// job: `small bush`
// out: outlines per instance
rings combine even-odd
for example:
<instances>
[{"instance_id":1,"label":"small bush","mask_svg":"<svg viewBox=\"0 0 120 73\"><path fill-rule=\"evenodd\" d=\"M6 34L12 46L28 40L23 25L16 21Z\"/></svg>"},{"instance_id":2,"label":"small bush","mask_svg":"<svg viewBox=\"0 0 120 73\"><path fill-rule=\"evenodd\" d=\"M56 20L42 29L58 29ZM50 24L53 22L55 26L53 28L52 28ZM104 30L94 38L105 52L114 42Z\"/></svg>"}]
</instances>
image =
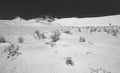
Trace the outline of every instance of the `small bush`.
<instances>
[{"instance_id":1,"label":"small bush","mask_svg":"<svg viewBox=\"0 0 120 73\"><path fill-rule=\"evenodd\" d=\"M23 43L25 39L23 37L19 37L18 40L19 43Z\"/></svg>"},{"instance_id":2,"label":"small bush","mask_svg":"<svg viewBox=\"0 0 120 73\"><path fill-rule=\"evenodd\" d=\"M46 38L44 33L39 32L41 31L36 30L34 33L34 35L35 39L39 39L37 40L41 39L45 39Z\"/></svg>"},{"instance_id":3,"label":"small bush","mask_svg":"<svg viewBox=\"0 0 120 73\"><path fill-rule=\"evenodd\" d=\"M117 36L117 33L115 32L112 33L113 36Z\"/></svg>"},{"instance_id":4,"label":"small bush","mask_svg":"<svg viewBox=\"0 0 120 73\"><path fill-rule=\"evenodd\" d=\"M117 36L118 32L118 30L112 30L112 34L113 36Z\"/></svg>"},{"instance_id":5,"label":"small bush","mask_svg":"<svg viewBox=\"0 0 120 73\"><path fill-rule=\"evenodd\" d=\"M78 28L78 31L81 32L81 30L82 29Z\"/></svg>"},{"instance_id":6,"label":"small bush","mask_svg":"<svg viewBox=\"0 0 120 73\"><path fill-rule=\"evenodd\" d=\"M64 33L69 34L71 34L70 30L66 30L65 32L64 30Z\"/></svg>"},{"instance_id":7,"label":"small bush","mask_svg":"<svg viewBox=\"0 0 120 73\"><path fill-rule=\"evenodd\" d=\"M53 42L47 42L44 44L48 44L52 47L54 47L56 44Z\"/></svg>"},{"instance_id":8,"label":"small bush","mask_svg":"<svg viewBox=\"0 0 120 73\"><path fill-rule=\"evenodd\" d=\"M46 37L44 33L42 33L40 34L41 38L41 39L45 39Z\"/></svg>"},{"instance_id":9,"label":"small bush","mask_svg":"<svg viewBox=\"0 0 120 73\"><path fill-rule=\"evenodd\" d=\"M40 33L37 29L34 33L35 35L35 39L40 39Z\"/></svg>"},{"instance_id":10,"label":"small bush","mask_svg":"<svg viewBox=\"0 0 120 73\"><path fill-rule=\"evenodd\" d=\"M80 35L79 41L82 42L86 42L85 37L81 37Z\"/></svg>"},{"instance_id":11,"label":"small bush","mask_svg":"<svg viewBox=\"0 0 120 73\"><path fill-rule=\"evenodd\" d=\"M66 59L66 65L72 65L73 67L74 64L72 60L72 57L68 57L64 58Z\"/></svg>"},{"instance_id":12,"label":"small bush","mask_svg":"<svg viewBox=\"0 0 120 73\"><path fill-rule=\"evenodd\" d=\"M54 42L58 42L56 41L60 40L60 32L59 31L55 31L51 37L53 43Z\"/></svg>"},{"instance_id":13,"label":"small bush","mask_svg":"<svg viewBox=\"0 0 120 73\"><path fill-rule=\"evenodd\" d=\"M96 69L92 68L88 69L91 71L88 72L93 73L111 73L111 72L106 70L102 68L98 68Z\"/></svg>"},{"instance_id":14,"label":"small bush","mask_svg":"<svg viewBox=\"0 0 120 73\"><path fill-rule=\"evenodd\" d=\"M7 59L8 58L16 57L20 54L21 54L19 51L20 47L18 45L14 44L11 44L5 48L4 51L4 52L8 53Z\"/></svg>"},{"instance_id":15,"label":"small bush","mask_svg":"<svg viewBox=\"0 0 120 73\"><path fill-rule=\"evenodd\" d=\"M0 43L6 43L7 42L5 38L4 37L0 37Z\"/></svg>"}]
</instances>

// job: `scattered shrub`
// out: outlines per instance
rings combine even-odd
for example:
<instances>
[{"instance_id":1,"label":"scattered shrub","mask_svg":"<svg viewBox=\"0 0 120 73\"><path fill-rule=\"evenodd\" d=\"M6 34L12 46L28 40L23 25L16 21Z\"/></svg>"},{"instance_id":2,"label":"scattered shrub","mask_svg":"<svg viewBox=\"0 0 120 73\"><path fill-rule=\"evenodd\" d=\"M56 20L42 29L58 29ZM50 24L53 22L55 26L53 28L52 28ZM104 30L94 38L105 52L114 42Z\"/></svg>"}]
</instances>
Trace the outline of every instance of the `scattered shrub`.
<instances>
[{"instance_id":1,"label":"scattered shrub","mask_svg":"<svg viewBox=\"0 0 120 73\"><path fill-rule=\"evenodd\" d=\"M39 39L37 40L41 39L45 39L46 38L44 33L39 32L41 31L36 30L34 33L34 35L35 39Z\"/></svg>"},{"instance_id":2,"label":"scattered shrub","mask_svg":"<svg viewBox=\"0 0 120 73\"><path fill-rule=\"evenodd\" d=\"M44 33L41 33L40 35L42 39L45 39L46 37Z\"/></svg>"},{"instance_id":3,"label":"scattered shrub","mask_svg":"<svg viewBox=\"0 0 120 73\"><path fill-rule=\"evenodd\" d=\"M34 33L35 39L40 39L40 33L37 29Z\"/></svg>"},{"instance_id":4,"label":"scattered shrub","mask_svg":"<svg viewBox=\"0 0 120 73\"><path fill-rule=\"evenodd\" d=\"M23 43L25 39L23 37L19 37L18 40L19 43Z\"/></svg>"},{"instance_id":5,"label":"scattered shrub","mask_svg":"<svg viewBox=\"0 0 120 73\"><path fill-rule=\"evenodd\" d=\"M49 22L52 22L56 19L54 18L50 15L41 15L41 19L42 17L44 21L45 20Z\"/></svg>"},{"instance_id":6,"label":"scattered shrub","mask_svg":"<svg viewBox=\"0 0 120 73\"><path fill-rule=\"evenodd\" d=\"M56 31L52 34L54 35L51 35L52 42L58 42L56 41L60 40L60 32L58 31Z\"/></svg>"},{"instance_id":7,"label":"scattered shrub","mask_svg":"<svg viewBox=\"0 0 120 73\"><path fill-rule=\"evenodd\" d=\"M20 54L21 54L19 51L20 47L18 45L14 44L11 44L5 48L4 51L4 52L8 53L7 59L8 58L16 57Z\"/></svg>"},{"instance_id":8,"label":"scattered shrub","mask_svg":"<svg viewBox=\"0 0 120 73\"><path fill-rule=\"evenodd\" d=\"M85 37L80 36L79 41L82 42L86 42Z\"/></svg>"},{"instance_id":9,"label":"scattered shrub","mask_svg":"<svg viewBox=\"0 0 120 73\"><path fill-rule=\"evenodd\" d=\"M47 42L44 44L48 44L52 47L54 47L56 44L53 42Z\"/></svg>"},{"instance_id":10,"label":"scattered shrub","mask_svg":"<svg viewBox=\"0 0 120 73\"><path fill-rule=\"evenodd\" d=\"M113 36L117 36L117 35L119 31L117 30L112 30L112 34Z\"/></svg>"},{"instance_id":11,"label":"scattered shrub","mask_svg":"<svg viewBox=\"0 0 120 73\"><path fill-rule=\"evenodd\" d=\"M6 43L7 42L5 38L4 37L0 37L0 43Z\"/></svg>"},{"instance_id":12,"label":"scattered shrub","mask_svg":"<svg viewBox=\"0 0 120 73\"><path fill-rule=\"evenodd\" d=\"M93 33L91 32L96 32L97 30L97 28L95 27L91 27L90 32Z\"/></svg>"},{"instance_id":13,"label":"scattered shrub","mask_svg":"<svg viewBox=\"0 0 120 73\"><path fill-rule=\"evenodd\" d=\"M117 36L117 33L115 32L112 33L113 36Z\"/></svg>"},{"instance_id":14,"label":"scattered shrub","mask_svg":"<svg viewBox=\"0 0 120 73\"><path fill-rule=\"evenodd\" d=\"M78 28L78 31L81 32L81 30L82 29Z\"/></svg>"},{"instance_id":15,"label":"scattered shrub","mask_svg":"<svg viewBox=\"0 0 120 73\"><path fill-rule=\"evenodd\" d=\"M88 72L93 73L111 73L111 72L104 70L106 69L100 68L96 69L90 68L90 71Z\"/></svg>"},{"instance_id":16,"label":"scattered shrub","mask_svg":"<svg viewBox=\"0 0 120 73\"><path fill-rule=\"evenodd\" d=\"M69 34L71 34L70 30L65 30L64 33Z\"/></svg>"},{"instance_id":17,"label":"scattered shrub","mask_svg":"<svg viewBox=\"0 0 120 73\"><path fill-rule=\"evenodd\" d=\"M68 57L64 58L66 59L66 65L72 65L73 67L74 64L72 60L72 57Z\"/></svg>"}]
</instances>

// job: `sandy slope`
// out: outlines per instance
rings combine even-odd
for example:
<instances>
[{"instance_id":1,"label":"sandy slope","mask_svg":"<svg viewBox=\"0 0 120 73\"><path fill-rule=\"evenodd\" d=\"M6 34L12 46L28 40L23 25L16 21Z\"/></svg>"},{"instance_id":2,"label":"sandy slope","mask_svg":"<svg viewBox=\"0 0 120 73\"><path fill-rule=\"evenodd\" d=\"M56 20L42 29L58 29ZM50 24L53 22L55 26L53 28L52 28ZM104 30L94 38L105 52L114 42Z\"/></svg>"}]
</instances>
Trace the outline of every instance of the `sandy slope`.
<instances>
[{"instance_id":1,"label":"sandy slope","mask_svg":"<svg viewBox=\"0 0 120 73\"><path fill-rule=\"evenodd\" d=\"M78 18L72 17L74 18L67 18L57 19L53 22L56 23L61 23L62 25L69 26L102 26L109 25L109 23L113 24L114 25L120 25L120 15L113 15L115 16L110 16L100 17L96 18L98 17L84 18Z\"/></svg>"},{"instance_id":2,"label":"sandy slope","mask_svg":"<svg viewBox=\"0 0 120 73\"><path fill-rule=\"evenodd\" d=\"M25 38L25 42L20 44L21 43L17 43L20 47L20 52L23 54L21 54L15 59L11 58L7 59L6 56L8 54L6 54L2 51L6 48L4 47L10 43L6 43L4 44L0 43L0 73L96 73L98 72L93 70L99 70L98 73L119 73L120 71L120 48L119 50L120 44L120 38L118 37L114 37L108 34L104 33L101 32L92 34L83 32L76 32L75 28L70 30L75 32L71 34L68 34L62 33L59 40L54 47L52 47L48 44L45 43L49 41L49 39L35 40L32 34L35 30L38 30L47 32L51 33L53 30L57 29L64 28L64 26L39 26L23 26L24 24L22 24L27 22L18 23L20 22L14 22L18 24L19 25L12 25L13 21L9 24L8 25L8 21L0 21L0 34L1 36L5 36L7 40L8 39L11 40L11 41L16 43L16 41L19 36L23 36ZM72 57L72 62L73 60L74 65L67 65L66 62L66 57ZM79 42L79 36L83 36L86 38L86 42ZM94 22L90 19L85 18L84 21L91 20L91 22ZM31 25L33 25L32 22ZM26 25L28 25L29 24L25 24Z\"/></svg>"}]
</instances>

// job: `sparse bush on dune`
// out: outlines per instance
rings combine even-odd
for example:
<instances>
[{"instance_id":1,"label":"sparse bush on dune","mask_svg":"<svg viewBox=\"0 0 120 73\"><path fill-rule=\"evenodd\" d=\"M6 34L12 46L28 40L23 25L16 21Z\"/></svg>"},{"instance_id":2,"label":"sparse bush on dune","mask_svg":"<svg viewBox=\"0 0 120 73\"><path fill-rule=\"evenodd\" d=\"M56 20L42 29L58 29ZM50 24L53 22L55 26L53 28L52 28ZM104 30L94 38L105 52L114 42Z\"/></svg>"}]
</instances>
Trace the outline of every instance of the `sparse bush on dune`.
<instances>
[{"instance_id":1,"label":"sparse bush on dune","mask_svg":"<svg viewBox=\"0 0 120 73\"><path fill-rule=\"evenodd\" d=\"M89 31L90 33L97 32L106 32L108 34L112 34L114 37L114 35L117 36L115 35L120 33L120 27L117 25L113 25L109 26L82 26L78 28L77 28L80 33L82 30L85 31Z\"/></svg>"},{"instance_id":2,"label":"sparse bush on dune","mask_svg":"<svg viewBox=\"0 0 120 73\"><path fill-rule=\"evenodd\" d=\"M119 26L105 26L104 28L103 26L103 31L107 33L108 34L112 34L113 36L117 36L120 32Z\"/></svg>"},{"instance_id":3,"label":"sparse bush on dune","mask_svg":"<svg viewBox=\"0 0 120 73\"><path fill-rule=\"evenodd\" d=\"M46 38L44 33L39 32L41 31L36 30L33 34L34 38L39 40L40 39L45 39Z\"/></svg>"},{"instance_id":4,"label":"sparse bush on dune","mask_svg":"<svg viewBox=\"0 0 120 73\"><path fill-rule=\"evenodd\" d=\"M46 37L44 33L41 33L41 38L43 39L47 38Z\"/></svg>"},{"instance_id":5,"label":"sparse bush on dune","mask_svg":"<svg viewBox=\"0 0 120 73\"><path fill-rule=\"evenodd\" d=\"M111 73L111 72L106 70L102 68L96 68L98 69L90 68L89 71L91 73Z\"/></svg>"},{"instance_id":6,"label":"sparse bush on dune","mask_svg":"<svg viewBox=\"0 0 120 73\"><path fill-rule=\"evenodd\" d=\"M73 66L74 64L72 60L72 57L67 57L63 58L66 59L66 65L70 65Z\"/></svg>"},{"instance_id":7,"label":"sparse bush on dune","mask_svg":"<svg viewBox=\"0 0 120 73\"><path fill-rule=\"evenodd\" d=\"M117 36L117 33L119 33L115 30L113 30L112 33L113 36Z\"/></svg>"},{"instance_id":8,"label":"sparse bush on dune","mask_svg":"<svg viewBox=\"0 0 120 73\"><path fill-rule=\"evenodd\" d=\"M107 33L109 33L108 30L108 28L107 27L103 27L103 31Z\"/></svg>"},{"instance_id":9,"label":"sparse bush on dune","mask_svg":"<svg viewBox=\"0 0 120 73\"><path fill-rule=\"evenodd\" d=\"M53 42L47 42L44 44L47 44L51 46L52 47L54 47L56 44Z\"/></svg>"},{"instance_id":10,"label":"sparse bush on dune","mask_svg":"<svg viewBox=\"0 0 120 73\"><path fill-rule=\"evenodd\" d=\"M78 28L78 31L81 32L81 28Z\"/></svg>"},{"instance_id":11,"label":"sparse bush on dune","mask_svg":"<svg viewBox=\"0 0 120 73\"><path fill-rule=\"evenodd\" d=\"M7 58L17 57L20 53L21 54L19 51L20 47L18 45L14 44L11 44L7 46L6 47L4 50L5 53L9 53L8 54Z\"/></svg>"},{"instance_id":12,"label":"sparse bush on dune","mask_svg":"<svg viewBox=\"0 0 120 73\"><path fill-rule=\"evenodd\" d=\"M0 43L6 43L7 42L5 38L4 37L0 37Z\"/></svg>"},{"instance_id":13,"label":"sparse bush on dune","mask_svg":"<svg viewBox=\"0 0 120 73\"><path fill-rule=\"evenodd\" d=\"M60 40L60 33L61 35L60 31L56 30L58 31L54 31L50 37L51 39L51 41L44 43L50 45L52 47L53 47L57 44L54 42L58 42L56 41Z\"/></svg>"},{"instance_id":14,"label":"sparse bush on dune","mask_svg":"<svg viewBox=\"0 0 120 73\"><path fill-rule=\"evenodd\" d=\"M52 42L58 42L56 41L60 40L60 32L58 31L56 31L52 34L54 35L51 35Z\"/></svg>"},{"instance_id":15,"label":"sparse bush on dune","mask_svg":"<svg viewBox=\"0 0 120 73\"><path fill-rule=\"evenodd\" d=\"M82 42L86 42L86 41L85 37L80 36L79 41Z\"/></svg>"},{"instance_id":16,"label":"sparse bush on dune","mask_svg":"<svg viewBox=\"0 0 120 73\"><path fill-rule=\"evenodd\" d=\"M56 19L49 15L41 15L40 18L35 18L36 22L41 22L39 23L43 22L42 23L48 22L52 22Z\"/></svg>"},{"instance_id":17,"label":"sparse bush on dune","mask_svg":"<svg viewBox=\"0 0 120 73\"><path fill-rule=\"evenodd\" d=\"M25 40L22 36L20 37L18 37L18 41L19 43L23 43Z\"/></svg>"},{"instance_id":18,"label":"sparse bush on dune","mask_svg":"<svg viewBox=\"0 0 120 73\"><path fill-rule=\"evenodd\" d=\"M96 27L92 27L90 31L92 32L96 32L97 30L97 28Z\"/></svg>"},{"instance_id":19,"label":"sparse bush on dune","mask_svg":"<svg viewBox=\"0 0 120 73\"><path fill-rule=\"evenodd\" d=\"M65 30L64 33L69 34L71 34L70 30Z\"/></svg>"},{"instance_id":20,"label":"sparse bush on dune","mask_svg":"<svg viewBox=\"0 0 120 73\"><path fill-rule=\"evenodd\" d=\"M34 33L35 38L38 39L40 38L40 33L37 29Z\"/></svg>"}]
</instances>

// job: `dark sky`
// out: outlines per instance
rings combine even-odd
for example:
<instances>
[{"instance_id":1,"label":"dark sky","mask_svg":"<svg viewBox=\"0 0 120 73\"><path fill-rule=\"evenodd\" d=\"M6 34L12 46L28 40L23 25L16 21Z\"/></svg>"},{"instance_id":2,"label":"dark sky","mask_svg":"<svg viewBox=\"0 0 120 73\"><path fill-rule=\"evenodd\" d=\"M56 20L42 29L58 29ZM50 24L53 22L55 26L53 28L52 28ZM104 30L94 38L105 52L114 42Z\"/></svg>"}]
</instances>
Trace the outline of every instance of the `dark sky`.
<instances>
[{"instance_id":1,"label":"dark sky","mask_svg":"<svg viewBox=\"0 0 120 73\"><path fill-rule=\"evenodd\" d=\"M19 16L26 19L37 17L40 17L42 15L50 15L54 17L81 17L98 16L111 15L120 14L120 4L119 0L118 1L114 0L77 0L79 1L73 0L41 0L37 1L33 0L34 1L28 0L30 1L14 0L16 1L10 0L4 0L0 2L0 18L3 19L13 18L17 16Z\"/></svg>"}]
</instances>

